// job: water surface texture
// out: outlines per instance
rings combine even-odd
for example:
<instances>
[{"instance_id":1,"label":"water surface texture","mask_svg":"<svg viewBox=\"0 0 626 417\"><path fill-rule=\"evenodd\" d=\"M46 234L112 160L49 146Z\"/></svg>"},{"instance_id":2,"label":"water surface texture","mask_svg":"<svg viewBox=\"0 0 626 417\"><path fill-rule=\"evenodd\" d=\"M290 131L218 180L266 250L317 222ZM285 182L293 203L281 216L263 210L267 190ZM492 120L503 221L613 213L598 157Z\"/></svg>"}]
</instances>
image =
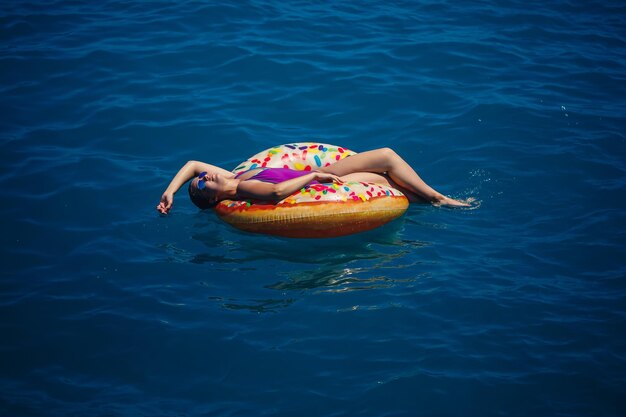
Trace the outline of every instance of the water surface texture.
<instances>
[{"instance_id":1,"label":"water surface texture","mask_svg":"<svg viewBox=\"0 0 626 417\"><path fill-rule=\"evenodd\" d=\"M2 271L0 282L0 415L18 416L621 416L626 408L626 31L626 6L620 1L482 2L410 1L308 2L275 1L213 2L26 1L4 1L0 7L0 156ZM431 185L453 197L478 199L474 209L455 210L414 204L403 218L375 231L338 239L296 240L246 234L221 223L211 211L200 212L180 192L171 215L160 216L154 209L169 180L188 159L202 160L231 169L262 148L297 141L321 141L360 151L389 145L406 158Z\"/></svg>"}]
</instances>

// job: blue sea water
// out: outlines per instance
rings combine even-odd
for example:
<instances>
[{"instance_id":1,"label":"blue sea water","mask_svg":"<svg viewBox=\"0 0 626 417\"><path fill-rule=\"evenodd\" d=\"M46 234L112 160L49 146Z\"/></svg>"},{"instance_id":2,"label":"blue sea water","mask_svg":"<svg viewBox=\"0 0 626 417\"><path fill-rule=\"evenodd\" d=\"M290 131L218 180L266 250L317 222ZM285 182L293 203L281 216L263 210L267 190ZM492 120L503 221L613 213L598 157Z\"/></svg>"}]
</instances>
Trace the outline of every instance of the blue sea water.
<instances>
[{"instance_id":1,"label":"blue sea water","mask_svg":"<svg viewBox=\"0 0 626 417\"><path fill-rule=\"evenodd\" d=\"M412 1L321 2L257 0L237 2L49 1L4 1L0 6L0 156L2 271L0 282L0 415L17 416L620 416L626 414L626 4L618 1L484 2ZM432 186L453 197L478 199L474 209L456 210L413 204L404 217L376 231L338 239L297 240L246 234L221 223L212 212L197 211L181 191L170 216L159 216L154 208L172 176L188 159L202 160L231 169L252 154L276 144L307 140L336 144L359 151L385 146L395 148Z\"/></svg>"}]
</instances>

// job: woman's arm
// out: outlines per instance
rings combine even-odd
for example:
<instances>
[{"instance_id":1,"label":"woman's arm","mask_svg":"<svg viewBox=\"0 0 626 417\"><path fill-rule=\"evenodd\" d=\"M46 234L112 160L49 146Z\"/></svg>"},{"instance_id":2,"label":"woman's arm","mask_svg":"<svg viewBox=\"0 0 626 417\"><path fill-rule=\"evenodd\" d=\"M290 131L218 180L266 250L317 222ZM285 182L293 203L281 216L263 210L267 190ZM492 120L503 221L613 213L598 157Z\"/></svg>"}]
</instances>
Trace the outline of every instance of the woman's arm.
<instances>
[{"instance_id":1,"label":"woman's arm","mask_svg":"<svg viewBox=\"0 0 626 417\"><path fill-rule=\"evenodd\" d=\"M319 172L312 172L312 173L275 184L267 183L255 180L249 180L241 181L237 188L237 195L241 198L249 198L263 200L279 201L287 197L307 185L311 182L316 180L322 182L333 182L342 183L342 180L337 176L332 174Z\"/></svg>"},{"instance_id":2,"label":"woman's arm","mask_svg":"<svg viewBox=\"0 0 626 417\"><path fill-rule=\"evenodd\" d=\"M168 214L173 204L174 194L188 181L201 173L206 171L208 174L217 173L227 178L233 178L234 174L219 167L198 161L188 161L178 172L174 177L165 191L162 196L160 202L157 206L158 211L163 214Z\"/></svg>"}]
</instances>

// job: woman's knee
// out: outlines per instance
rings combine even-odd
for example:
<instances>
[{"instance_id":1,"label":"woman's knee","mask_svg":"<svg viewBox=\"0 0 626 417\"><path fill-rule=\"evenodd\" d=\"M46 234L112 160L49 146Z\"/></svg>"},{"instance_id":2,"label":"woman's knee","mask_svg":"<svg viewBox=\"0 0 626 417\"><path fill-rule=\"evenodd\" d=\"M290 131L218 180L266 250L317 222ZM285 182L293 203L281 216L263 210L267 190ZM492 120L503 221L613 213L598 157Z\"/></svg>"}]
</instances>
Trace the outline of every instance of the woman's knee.
<instances>
[{"instance_id":1,"label":"woman's knee","mask_svg":"<svg viewBox=\"0 0 626 417\"><path fill-rule=\"evenodd\" d=\"M379 148L374 151L379 155L387 159L390 159L398 157L398 155L392 148L388 147L382 147L384 148Z\"/></svg>"},{"instance_id":2,"label":"woman's knee","mask_svg":"<svg viewBox=\"0 0 626 417\"><path fill-rule=\"evenodd\" d=\"M399 157L397 153L392 149L388 147L384 147L384 148L377 149L376 152L380 158L384 161L384 165L388 168L390 168L393 164Z\"/></svg>"}]
</instances>

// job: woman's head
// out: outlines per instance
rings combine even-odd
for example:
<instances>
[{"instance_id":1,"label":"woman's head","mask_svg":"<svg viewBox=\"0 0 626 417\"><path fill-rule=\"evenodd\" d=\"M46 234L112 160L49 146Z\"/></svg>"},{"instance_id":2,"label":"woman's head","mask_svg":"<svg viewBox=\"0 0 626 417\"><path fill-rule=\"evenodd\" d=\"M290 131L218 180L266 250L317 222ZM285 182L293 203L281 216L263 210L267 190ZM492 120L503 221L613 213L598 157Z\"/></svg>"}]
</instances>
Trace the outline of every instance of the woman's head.
<instances>
[{"instance_id":1,"label":"woman's head","mask_svg":"<svg viewBox=\"0 0 626 417\"><path fill-rule=\"evenodd\" d=\"M191 200L199 209L205 209L214 207L222 198L223 190L224 190L225 178L218 174L207 174L207 172L203 172L189 183L188 192Z\"/></svg>"}]
</instances>

